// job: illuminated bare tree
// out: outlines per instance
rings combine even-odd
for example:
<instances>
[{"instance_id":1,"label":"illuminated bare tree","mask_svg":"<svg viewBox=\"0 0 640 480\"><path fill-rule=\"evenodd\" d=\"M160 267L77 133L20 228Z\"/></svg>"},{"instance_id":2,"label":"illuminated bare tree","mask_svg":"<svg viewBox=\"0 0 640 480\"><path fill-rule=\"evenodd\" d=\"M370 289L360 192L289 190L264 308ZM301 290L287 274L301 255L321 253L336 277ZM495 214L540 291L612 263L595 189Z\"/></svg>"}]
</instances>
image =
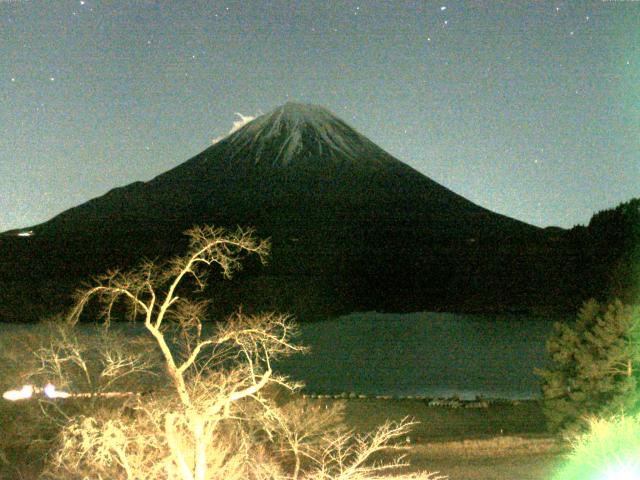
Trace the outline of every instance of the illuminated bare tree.
<instances>
[{"instance_id":1,"label":"illuminated bare tree","mask_svg":"<svg viewBox=\"0 0 640 480\"><path fill-rule=\"evenodd\" d=\"M203 323L207 315L208 302L184 297L189 288L205 289L208 272L216 265L227 279L240 268L240 260L247 254L255 254L264 262L269 249L268 242L256 239L250 230L227 231L208 227L196 227L187 232L190 238L188 253L163 264L148 262L129 272L112 271L96 279L96 284L79 292L76 305L70 316L71 323L77 322L93 298L98 301L105 326L126 304L128 317L133 320L140 318L161 354L171 388L135 398L123 409L76 417L61 431L59 447L45 473L50 478L159 478L187 480L282 479L335 479L349 480L367 478L398 464L366 466L366 460L408 429L410 422L384 426L369 437L356 437L331 425L333 413L319 415L302 407L283 406L274 401L273 390L291 392L301 386L273 372L272 362L279 357L306 350L293 342L297 328L288 316L276 314L244 315L239 313L213 327Z\"/></svg>"},{"instance_id":2,"label":"illuminated bare tree","mask_svg":"<svg viewBox=\"0 0 640 480\"><path fill-rule=\"evenodd\" d=\"M102 315L106 323L110 323L114 306L121 298L127 303L131 320L142 315L145 327L155 340L163 355L168 373L184 407L192 407L192 402L185 381L185 375L207 346L214 351L216 347L235 339L249 357L268 346L260 343L264 339L275 352L290 350L293 346L283 341L287 332L287 323L283 317L273 318L269 325L283 327L283 336L261 335L261 331L255 330L229 331L228 335L213 339L202 340L202 321L206 315L207 301L196 301L178 296L179 287L189 276L202 290L206 285L206 280L211 266L218 265L225 277L230 278L240 267L240 260L243 253L255 253L264 261L270 249L267 241L256 239L250 230L239 229L231 234L222 229L205 226L193 228L185 233L191 238L187 255L176 257L165 265L158 265L149 261L145 262L138 268L128 272L111 271L97 279L97 285L79 292L75 309L71 312L71 319L78 320L89 300L97 296L102 306ZM186 358L177 361L165 337L166 322L177 323L185 341L182 347L190 353ZM246 396L262 388L272 373L269 368L253 387L245 392L238 392L233 396Z\"/></svg>"}]
</instances>

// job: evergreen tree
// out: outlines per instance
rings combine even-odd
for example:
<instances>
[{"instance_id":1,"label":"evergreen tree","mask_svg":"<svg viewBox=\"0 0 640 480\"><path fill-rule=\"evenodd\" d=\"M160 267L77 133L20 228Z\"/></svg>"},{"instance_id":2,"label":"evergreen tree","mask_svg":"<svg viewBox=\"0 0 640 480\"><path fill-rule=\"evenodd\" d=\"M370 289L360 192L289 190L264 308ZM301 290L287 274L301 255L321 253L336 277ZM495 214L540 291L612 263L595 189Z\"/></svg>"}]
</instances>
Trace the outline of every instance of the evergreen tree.
<instances>
[{"instance_id":1,"label":"evergreen tree","mask_svg":"<svg viewBox=\"0 0 640 480\"><path fill-rule=\"evenodd\" d=\"M604 299L620 298L627 303L636 303L640 301L640 198L635 198L614 208L598 212L591 219L587 227L575 227L566 235L577 252L575 270L579 272L576 281L583 286L584 297L595 296Z\"/></svg>"},{"instance_id":2,"label":"evergreen tree","mask_svg":"<svg viewBox=\"0 0 640 480\"><path fill-rule=\"evenodd\" d=\"M554 327L554 332L546 343L553 365L545 370L536 369L536 373L543 378L542 390L544 401L544 411L551 429L569 434L581 432L587 428L589 417L614 415L622 413L635 413L640 405L640 393L637 389L640 378L640 309L622 304L618 299L606 306L591 299L582 306L574 326L558 322Z\"/></svg>"}]
</instances>

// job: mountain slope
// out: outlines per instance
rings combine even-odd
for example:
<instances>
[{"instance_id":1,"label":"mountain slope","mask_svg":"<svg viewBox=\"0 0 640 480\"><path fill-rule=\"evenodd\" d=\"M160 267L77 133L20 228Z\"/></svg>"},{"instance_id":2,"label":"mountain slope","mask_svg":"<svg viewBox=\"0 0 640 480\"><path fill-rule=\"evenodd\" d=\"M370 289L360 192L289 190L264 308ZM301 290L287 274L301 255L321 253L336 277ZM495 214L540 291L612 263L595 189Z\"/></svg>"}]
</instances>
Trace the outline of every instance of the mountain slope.
<instances>
[{"instance_id":1,"label":"mountain slope","mask_svg":"<svg viewBox=\"0 0 640 480\"><path fill-rule=\"evenodd\" d=\"M139 218L141 223L178 222L187 226L194 221L213 219L224 223L249 219L269 224L280 217L304 215L305 211L290 211L289 206L304 207L303 199L330 209L324 212L316 211L322 217L330 214L363 215L368 220L374 217L397 223L405 220L429 222L443 236L453 232L446 228L449 224L456 225L455 236L482 233L531 233L537 228L494 213L475 205L400 162L322 108L296 104L286 104L273 112L258 118L225 139L188 161L146 183L139 182L113 190L101 197L69 210L33 229L40 235L65 232L95 224L104 226L131 217Z\"/></svg>"}]
</instances>

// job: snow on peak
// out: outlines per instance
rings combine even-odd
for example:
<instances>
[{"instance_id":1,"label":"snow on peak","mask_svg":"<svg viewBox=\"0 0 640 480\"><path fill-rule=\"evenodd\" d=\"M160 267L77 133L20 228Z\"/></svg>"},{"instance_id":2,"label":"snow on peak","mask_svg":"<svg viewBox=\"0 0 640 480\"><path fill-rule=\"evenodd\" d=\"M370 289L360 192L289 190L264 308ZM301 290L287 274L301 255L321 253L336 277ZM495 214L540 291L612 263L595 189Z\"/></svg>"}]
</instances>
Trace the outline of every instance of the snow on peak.
<instances>
[{"instance_id":1,"label":"snow on peak","mask_svg":"<svg viewBox=\"0 0 640 480\"><path fill-rule=\"evenodd\" d=\"M256 163L269 152L270 157L268 161L273 164L287 165L299 154L305 151L318 156L325 154L350 159L355 159L365 146L373 145L366 138L356 132L326 109L320 106L296 103L287 103L267 114L261 116L245 125L228 138L231 144L239 149L250 147L257 149ZM273 155L273 145L277 146L277 153Z\"/></svg>"}]
</instances>

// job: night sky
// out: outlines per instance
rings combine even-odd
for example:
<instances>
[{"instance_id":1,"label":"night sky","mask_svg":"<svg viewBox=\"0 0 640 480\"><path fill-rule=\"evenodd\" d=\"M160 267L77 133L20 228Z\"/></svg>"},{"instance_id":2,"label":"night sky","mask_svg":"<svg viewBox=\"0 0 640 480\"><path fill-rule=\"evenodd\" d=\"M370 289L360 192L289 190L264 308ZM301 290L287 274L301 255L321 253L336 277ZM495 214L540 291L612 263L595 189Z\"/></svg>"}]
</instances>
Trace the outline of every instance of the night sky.
<instances>
[{"instance_id":1,"label":"night sky","mask_svg":"<svg viewBox=\"0 0 640 480\"><path fill-rule=\"evenodd\" d=\"M586 224L593 213L640 195L640 1L632 1L374 1L197 1L0 0L0 231L33 225L118 186L154 177L196 155L229 130L238 112L246 116L265 113L289 100L323 105L394 156L445 186L484 207L538 226Z\"/></svg>"}]
</instances>

